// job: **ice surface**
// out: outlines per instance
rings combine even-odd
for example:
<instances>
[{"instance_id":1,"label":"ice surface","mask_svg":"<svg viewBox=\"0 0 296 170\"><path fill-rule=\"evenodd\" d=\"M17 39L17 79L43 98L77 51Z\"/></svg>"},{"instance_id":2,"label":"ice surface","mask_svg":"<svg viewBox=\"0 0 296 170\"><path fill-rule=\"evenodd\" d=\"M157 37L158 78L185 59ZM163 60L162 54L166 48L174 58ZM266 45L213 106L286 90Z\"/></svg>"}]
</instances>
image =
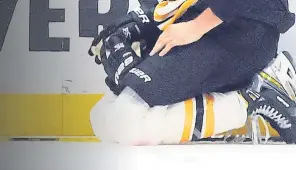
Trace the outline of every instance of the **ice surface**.
<instances>
[{"instance_id":1,"label":"ice surface","mask_svg":"<svg viewBox=\"0 0 296 170\"><path fill-rule=\"evenodd\" d=\"M284 168L295 167L296 150L296 146L280 145L273 146L269 145L260 146L244 145L191 145L169 146L141 147L127 147L109 146L98 143L69 143L47 142L2 142L0 145L0 170L182 170L188 169L192 170L207 169L232 169L239 170L244 169L253 170L266 169L271 170L275 169L279 170Z\"/></svg>"}]
</instances>

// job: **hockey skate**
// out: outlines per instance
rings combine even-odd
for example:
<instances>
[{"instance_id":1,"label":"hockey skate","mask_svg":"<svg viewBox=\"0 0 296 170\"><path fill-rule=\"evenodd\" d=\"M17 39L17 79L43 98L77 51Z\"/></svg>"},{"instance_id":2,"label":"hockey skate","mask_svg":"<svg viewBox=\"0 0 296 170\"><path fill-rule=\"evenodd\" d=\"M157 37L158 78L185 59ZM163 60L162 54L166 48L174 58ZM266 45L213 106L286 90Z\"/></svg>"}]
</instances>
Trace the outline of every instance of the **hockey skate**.
<instances>
[{"instance_id":1,"label":"hockey skate","mask_svg":"<svg viewBox=\"0 0 296 170\"><path fill-rule=\"evenodd\" d=\"M296 92L296 66L292 57L288 52L282 52L261 72L255 76L252 85L246 90L242 91L242 95L246 100L248 104L248 113L250 114L252 139L254 144L259 144L263 142L263 138L265 138L264 142L267 143L269 138L270 138L268 124L269 123L272 128L277 131L283 141L288 144L296 143L296 98L295 100ZM259 127L259 121L263 122L265 129L265 137L263 137Z\"/></svg>"}]
</instances>

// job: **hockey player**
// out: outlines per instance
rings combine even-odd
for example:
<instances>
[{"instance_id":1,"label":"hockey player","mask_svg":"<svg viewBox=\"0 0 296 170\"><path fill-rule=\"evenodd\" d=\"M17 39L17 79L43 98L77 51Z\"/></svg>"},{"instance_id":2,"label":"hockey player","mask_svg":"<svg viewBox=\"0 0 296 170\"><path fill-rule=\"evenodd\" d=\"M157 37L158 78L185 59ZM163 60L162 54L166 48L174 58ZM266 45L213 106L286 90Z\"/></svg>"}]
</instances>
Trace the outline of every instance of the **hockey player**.
<instances>
[{"instance_id":1,"label":"hockey player","mask_svg":"<svg viewBox=\"0 0 296 170\"><path fill-rule=\"evenodd\" d=\"M280 33L287 31L294 24L294 15L288 11L287 4L282 1L256 1L256 5L249 1L235 1L231 2L204 0L188 10L177 22L185 22L203 16L203 12L209 8L224 21L219 26L204 34L199 41L183 46L172 49L165 57L161 57L157 54L151 57L144 52L140 58L131 47L133 41L145 40L148 50L152 47L160 32L154 21L150 12L144 9L137 9L128 14L125 19L106 28L92 44L92 53L96 52L93 47L101 43L99 50L100 54L100 59L107 74L106 83L115 94L114 98L109 94L93 108L91 120L95 134L104 141L112 141L131 144L144 144L178 143L207 137L237 128L242 127L245 123L248 112L263 118L269 122L279 133L287 143L295 143L296 139L294 110L295 106L294 98L295 92L295 69L292 65L293 61L286 55L282 54L277 57L271 66L266 67L276 55L277 44ZM273 72L255 76L259 83L251 88L245 87L252 82L254 75L265 68ZM273 78L266 78L266 74ZM249 103L247 107L244 99ZM261 10L263 5L266 10Z\"/></svg>"}]
</instances>

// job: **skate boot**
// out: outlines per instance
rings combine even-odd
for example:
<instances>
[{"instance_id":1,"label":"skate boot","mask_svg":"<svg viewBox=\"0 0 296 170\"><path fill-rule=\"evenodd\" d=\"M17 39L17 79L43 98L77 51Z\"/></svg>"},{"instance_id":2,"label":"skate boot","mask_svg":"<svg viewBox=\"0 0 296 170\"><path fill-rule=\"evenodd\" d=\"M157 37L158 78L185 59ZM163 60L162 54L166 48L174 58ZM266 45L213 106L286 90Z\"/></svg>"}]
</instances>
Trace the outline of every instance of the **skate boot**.
<instances>
[{"instance_id":1,"label":"skate boot","mask_svg":"<svg viewBox=\"0 0 296 170\"><path fill-rule=\"evenodd\" d=\"M242 90L241 93L246 100L248 104L248 113L250 116L252 123L252 138L254 143L257 144L262 142L262 137L260 132L259 123L260 118L263 123L266 131L265 142L270 138L269 131L266 121L268 122L272 128L276 130L282 139L284 141L288 144L296 143L296 102L295 98L296 90L296 66L293 59L288 52L282 52L261 72L255 76L252 85L246 90Z\"/></svg>"}]
</instances>

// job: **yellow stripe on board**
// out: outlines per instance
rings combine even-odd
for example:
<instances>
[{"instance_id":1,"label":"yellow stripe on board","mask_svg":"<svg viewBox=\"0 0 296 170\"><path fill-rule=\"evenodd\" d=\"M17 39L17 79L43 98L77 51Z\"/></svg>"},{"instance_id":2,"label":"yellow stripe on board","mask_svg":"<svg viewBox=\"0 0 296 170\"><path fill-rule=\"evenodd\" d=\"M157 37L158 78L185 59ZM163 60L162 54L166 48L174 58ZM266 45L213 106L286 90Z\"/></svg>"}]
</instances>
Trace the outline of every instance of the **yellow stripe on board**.
<instances>
[{"instance_id":1,"label":"yellow stripe on board","mask_svg":"<svg viewBox=\"0 0 296 170\"><path fill-rule=\"evenodd\" d=\"M101 142L100 140L94 137L68 137L62 136L64 137L0 137L0 142L10 141L16 141L25 142L23 141L29 142L27 141L34 142L36 141L41 142L85 142Z\"/></svg>"},{"instance_id":2,"label":"yellow stripe on board","mask_svg":"<svg viewBox=\"0 0 296 170\"><path fill-rule=\"evenodd\" d=\"M64 136L63 140L73 141L77 139L69 138L68 140L67 136L80 136L82 137L93 136L92 128L90 124L89 115L91 108L104 96L101 94L0 94L0 141L3 140L2 135L6 141L6 136ZM190 138L190 134L194 117L193 112L193 105L192 100L185 101L186 116L182 141L188 141ZM214 116L210 106L213 105L213 101L209 100L208 103L208 112L213 114L207 114L207 129L209 129L206 136L210 136L213 132L214 128L213 120ZM232 131L236 134L246 134L246 128L245 127ZM277 132L269 126L272 136L278 136ZM263 124L260 121L260 126L264 134ZM86 140L85 138L81 139L78 140Z\"/></svg>"},{"instance_id":3,"label":"yellow stripe on board","mask_svg":"<svg viewBox=\"0 0 296 170\"><path fill-rule=\"evenodd\" d=\"M0 136L94 136L90 125L89 116L90 111L92 108L103 96L102 94L0 94Z\"/></svg>"}]
</instances>

